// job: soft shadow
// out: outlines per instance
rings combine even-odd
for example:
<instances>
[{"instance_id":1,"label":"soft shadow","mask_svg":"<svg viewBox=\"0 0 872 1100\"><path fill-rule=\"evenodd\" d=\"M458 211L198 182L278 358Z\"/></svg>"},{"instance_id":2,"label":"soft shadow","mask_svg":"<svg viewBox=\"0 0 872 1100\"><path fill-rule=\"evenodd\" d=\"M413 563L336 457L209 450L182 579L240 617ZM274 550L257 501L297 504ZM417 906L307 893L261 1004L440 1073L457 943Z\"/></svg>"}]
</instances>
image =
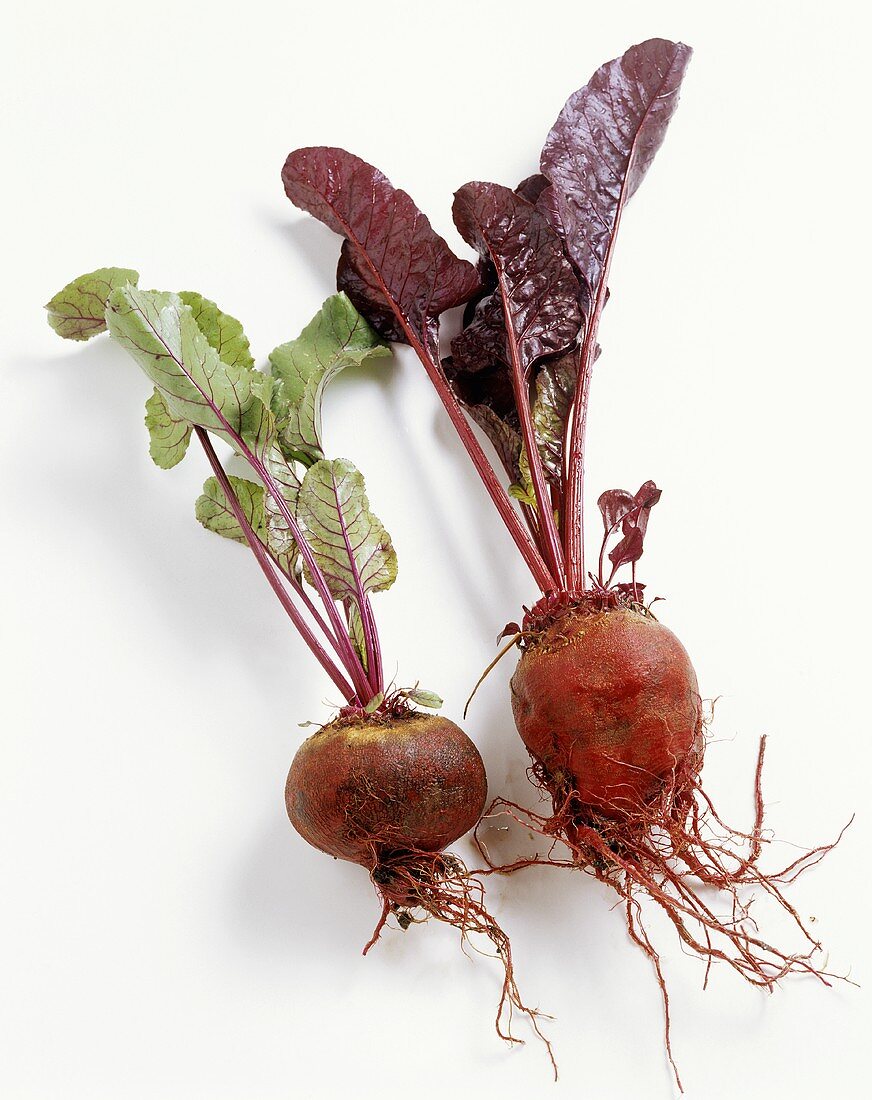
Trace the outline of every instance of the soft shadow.
<instances>
[{"instance_id":1,"label":"soft shadow","mask_svg":"<svg viewBox=\"0 0 872 1100\"><path fill-rule=\"evenodd\" d=\"M227 901L231 920L240 934L252 948L269 955L284 947L291 957L299 952L301 941L309 952L333 954L352 943L357 954L367 941L378 918L380 907L364 869L343 861L335 860L305 844L288 822L272 820L258 835L253 836L240 864L228 877Z\"/></svg>"},{"instance_id":2,"label":"soft shadow","mask_svg":"<svg viewBox=\"0 0 872 1100\"><path fill-rule=\"evenodd\" d=\"M302 255L304 264L317 280L324 298L336 292L336 270L342 242L340 238L315 218L301 215L292 219L280 218L265 210L262 217L277 235L288 242L290 256Z\"/></svg>"}]
</instances>

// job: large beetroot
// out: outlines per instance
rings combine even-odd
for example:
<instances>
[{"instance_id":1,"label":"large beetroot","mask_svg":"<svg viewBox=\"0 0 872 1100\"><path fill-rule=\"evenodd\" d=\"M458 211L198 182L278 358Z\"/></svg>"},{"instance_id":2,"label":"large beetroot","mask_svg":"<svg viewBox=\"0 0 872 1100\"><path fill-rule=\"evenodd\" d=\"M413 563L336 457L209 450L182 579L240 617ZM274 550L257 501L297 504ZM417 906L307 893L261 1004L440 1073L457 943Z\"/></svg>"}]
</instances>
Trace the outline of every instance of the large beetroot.
<instances>
[{"instance_id":1,"label":"large beetroot","mask_svg":"<svg viewBox=\"0 0 872 1100\"><path fill-rule=\"evenodd\" d=\"M763 807L760 782L765 743L761 740L754 791L755 819L750 831L728 829L700 785L705 735L696 676L681 643L655 617L637 573L651 512L661 494L649 480L636 493L616 488L598 497L604 536L595 562L584 554L585 438L601 316L607 304L614 246L627 204L650 167L671 122L692 50L683 44L652 38L599 68L586 86L571 95L547 137L537 172L513 189L493 183L469 182L455 194L453 218L460 235L478 254L477 281L402 191L362 160L336 148L303 148L288 155L281 175L288 198L345 236L337 282L385 338L408 343L418 356L543 597L504 632L523 654L511 684L516 723L533 759L532 776L550 797L553 811L543 816L498 799L491 812L512 814L553 842L567 845L568 858L524 859L491 870L508 871L539 861L581 867L612 885L622 899L629 933L652 959L666 999L658 954L645 929L640 901L646 897L662 908L684 944L708 961L726 961L750 981L767 987L794 970L827 978L813 960L817 945L780 889L827 849L815 849L779 872L761 870ZM784 952L763 940L749 915L743 885L767 891L796 921L806 945ZM450 357L439 360L437 312L465 300L462 331L452 340ZM510 484L505 488L464 417L464 410L488 437ZM725 894L713 908L703 885Z\"/></svg>"},{"instance_id":2,"label":"large beetroot","mask_svg":"<svg viewBox=\"0 0 872 1100\"><path fill-rule=\"evenodd\" d=\"M511 682L513 712L518 731L540 768L540 776L558 805L569 801L579 812L618 820L638 812L659 794L664 781L680 767L692 773L702 764L702 709L696 676L686 652L674 634L642 609L595 610L582 607L562 614L542 628L528 631L523 654Z\"/></svg>"}]
</instances>

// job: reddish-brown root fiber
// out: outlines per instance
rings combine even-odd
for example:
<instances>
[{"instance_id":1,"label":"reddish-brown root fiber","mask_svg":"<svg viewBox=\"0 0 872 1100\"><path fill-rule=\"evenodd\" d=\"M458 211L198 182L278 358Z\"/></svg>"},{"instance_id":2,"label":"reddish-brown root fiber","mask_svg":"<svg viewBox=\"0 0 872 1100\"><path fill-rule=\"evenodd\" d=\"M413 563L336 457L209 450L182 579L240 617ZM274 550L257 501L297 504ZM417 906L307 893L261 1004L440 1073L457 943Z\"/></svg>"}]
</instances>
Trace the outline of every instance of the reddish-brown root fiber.
<instances>
[{"instance_id":1,"label":"reddish-brown root fiber","mask_svg":"<svg viewBox=\"0 0 872 1100\"><path fill-rule=\"evenodd\" d=\"M377 941L391 915L403 930L431 917L444 922L459 930L464 945L468 944L478 951L472 937L479 935L489 938L503 969L503 981L495 1019L496 1034L509 1044L523 1044L512 1030L514 1014L518 1011L527 1017L536 1035L545 1045L556 1079L558 1071L551 1043L540 1028L540 1020L551 1018L523 1002L515 978L511 943L508 936L485 906L483 883L455 855L406 850L389 855L382 853L369 874L382 903L382 911L374 931L362 953L367 953Z\"/></svg>"},{"instance_id":2,"label":"reddish-brown root fiber","mask_svg":"<svg viewBox=\"0 0 872 1100\"><path fill-rule=\"evenodd\" d=\"M646 898L655 902L671 922L682 944L705 962L704 989L714 962L726 963L750 983L771 991L779 980L792 973L811 975L827 986L838 977L815 963L821 947L781 888L815 864L840 841L845 828L832 843L813 848L778 870L765 872L758 864L764 848L772 839L764 834L764 807L761 784L766 738L760 740L754 785L755 823L748 833L727 826L700 783L696 758L677 766L663 784L658 797L629 811L623 799L618 811L597 812L584 805L574 791L559 787L535 762L529 771L532 779L551 796L553 813L546 817L500 797L492 802L474 835L487 866L477 874L508 873L536 865L582 869L615 890L623 904L629 935L652 962L663 1001L666 1051L680 1089L681 1083L671 1046L669 995L659 953L650 939L643 918L642 903ZM481 824L504 814L550 842L546 853L500 865L492 861L480 832ZM754 899L742 897L745 886L764 890L790 917L805 945L790 953L764 941L750 910ZM719 891L729 908L729 917L719 916L699 890L699 885ZM555 853L559 841L570 850L567 859Z\"/></svg>"}]
</instances>

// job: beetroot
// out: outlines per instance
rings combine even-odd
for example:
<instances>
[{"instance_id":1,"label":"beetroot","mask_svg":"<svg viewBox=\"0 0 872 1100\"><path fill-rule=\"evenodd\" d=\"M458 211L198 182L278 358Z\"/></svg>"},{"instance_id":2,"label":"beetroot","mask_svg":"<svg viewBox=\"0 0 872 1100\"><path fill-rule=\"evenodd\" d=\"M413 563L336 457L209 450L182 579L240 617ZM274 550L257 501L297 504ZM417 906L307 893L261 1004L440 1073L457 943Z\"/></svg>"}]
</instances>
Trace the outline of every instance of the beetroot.
<instances>
[{"instance_id":1,"label":"beetroot","mask_svg":"<svg viewBox=\"0 0 872 1100\"><path fill-rule=\"evenodd\" d=\"M458 726L443 717L407 711L380 718L359 713L339 717L306 740L295 755L288 776L285 795L289 818L300 835L320 851L365 867L382 901L382 914L364 953L374 944L391 914L404 929L416 920L415 909L455 926L465 938L475 932L489 937L504 967L504 979L496 1020L498 1035L514 1043L510 1028L513 1007L527 1014L536 1033L544 1041L557 1075L550 1044L539 1029L537 1012L523 1004L514 978L511 941L485 907L481 881L467 871L461 860L443 850L477 825L488 795L485 769L476 747Z\"/></svg>"},{"instance_id":2,"label":"beetroot","mask_svg":"<svg viewBox=\"0 0 872 1100\"><path fill-rule=\"evenodd\" d=\"M687 654L675 635L651 616L626 608L609 611L577 611L564 615L529 640L511 683L513 710L518 731L541 770L542 779L555 798L569 792L581 805L606 816L619 816L645 805L659 792L665 779L687 760L694 771L702 755L702 715L697 679Z\"/></svg>"},{"instance_id":3,"label":"beetroot","mask_svg":"<svg viewBox=\"0 0 872 1100\"><path fill-rule=\"evenodd\" d=\"M303 743L293 760L286 785L286 803L290 820L301 836L314 846L335 857L363 865L375 875L406 852L437 853L475 827L485 806L487 783L483 763L476 747L457 725L444 718L410 713L407 717L387 722L364 718L340 719L325 726Z\"/></svg>"}]
</instances>

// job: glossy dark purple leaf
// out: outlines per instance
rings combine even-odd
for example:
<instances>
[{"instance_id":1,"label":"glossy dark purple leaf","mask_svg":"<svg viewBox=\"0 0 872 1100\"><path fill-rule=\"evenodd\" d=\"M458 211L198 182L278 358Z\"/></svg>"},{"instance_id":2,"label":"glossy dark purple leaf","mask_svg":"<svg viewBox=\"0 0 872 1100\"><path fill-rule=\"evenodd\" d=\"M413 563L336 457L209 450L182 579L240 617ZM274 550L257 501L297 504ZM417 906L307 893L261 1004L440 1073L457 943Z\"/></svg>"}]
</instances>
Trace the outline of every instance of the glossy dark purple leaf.
<instances>
[{"instance_id":1,"label":"glossy dark purple leaf","mask_svg":"<svg viewBox=\"0 0 872 1100\"><path fill-rule=\"evenodd\" d=\"M347 239L340 268L340 287L384 336L422 345L430 356L436 356L437 318L444 310L467 301L477 290L480 281L472 265L456 257L406 192L395 188L379 170L340 148L312 147L297 150L288 156L281 175L289 199Z\"/></svg>"},{"instance_id":2,"label":"glossy dark purple leaf","mask_svg":"<svg viewBox=\"0 0 872 1100\"><path fill-rule=\"evenodd\" d=\"M655 38L632 47L621 57L605 64L594 74L587 86L571 95L548 136L541 156L541 171L553 184L545 203L574 263L595 294L622 208L640 184L662 142L678 101L678 91L692 51L685 45Z\"/></svg>"},{"instance_id":3,"label":"glossy dark purple leaf","mask_svg":"<svg viewBox=\"0 0 872 1100\"><path fill-rule=\"evenodd\" d=\"M454 221L462 237L493 265L500 290L481 304L471 325L451 345L456 360L461 359L464 348L479 335L481 345L493 344L496 357L508 363L513 357L507 343L515 349L520 367L527 375L537 359L567 350L576 340L581 324L578 280L564 255L561 241L542 212L509 189L496 184L475 182L464 185L456 194L453 209ZM504 310L510 321L511 339L506 340ZM497 338L501 321L504 334L502 341Z\"/></svg>"},{"instance_id":4,"label":"glossy dark purple leaf","mask_svg":"<svg viewBox=\"0 0 872 1100\"><path fill-rule=\"evenodd\" d=\"M535 173L521 181L521 182L515 189L515 193L533 205L535 206L541 194L549 185L549 180L543 175L539 173Z\"/></svg>"},{"instance_id":5,"label":"glossy dark purple leaf","mask_svg":"<svg viewBox=\"0 0 872 1100\"><path fill-rule=\"evenodd\" d=\"M514 401L511 379L508 369L504 364L494 364L478 372L459 370L455 367L453 359L449 357L443 361L444 372L454 392L473 420L489 438L512 483L518 481L520 476L519 463L521 444L520 426Z\"/></svg>"}]
</instances>

